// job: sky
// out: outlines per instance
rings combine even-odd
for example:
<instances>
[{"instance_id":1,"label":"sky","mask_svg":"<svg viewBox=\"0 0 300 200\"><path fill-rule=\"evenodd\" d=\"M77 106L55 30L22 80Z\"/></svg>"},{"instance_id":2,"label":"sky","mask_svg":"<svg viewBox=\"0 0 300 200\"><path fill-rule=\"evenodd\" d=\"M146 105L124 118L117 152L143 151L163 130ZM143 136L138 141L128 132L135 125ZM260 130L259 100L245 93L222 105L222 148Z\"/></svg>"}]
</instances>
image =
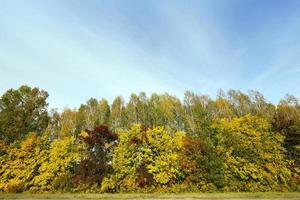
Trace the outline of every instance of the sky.
<instances>
[{"instance_id":1,"label":"sky","mask_svg":"<svg viewBox=\"0 0 300 200\"><path fill-rule=\"evenodd\" d=\"M154 92L159 93L167 92L182 98L186 90L215 97L220 89L226 90L233 89L245 92L249 90L258 90L271 102L276 103L288 93L300 97L300 0L294 0L141 0L108 0L0 0L0 94L11 88L17 88L24 84L47 90L50 96L48 100L51 108L77 107L92 97L99 99L106 98L111 102L118 94L128 98L132 92L137 93L144 91L149 95Z\"/></svg>"}]
</instances>

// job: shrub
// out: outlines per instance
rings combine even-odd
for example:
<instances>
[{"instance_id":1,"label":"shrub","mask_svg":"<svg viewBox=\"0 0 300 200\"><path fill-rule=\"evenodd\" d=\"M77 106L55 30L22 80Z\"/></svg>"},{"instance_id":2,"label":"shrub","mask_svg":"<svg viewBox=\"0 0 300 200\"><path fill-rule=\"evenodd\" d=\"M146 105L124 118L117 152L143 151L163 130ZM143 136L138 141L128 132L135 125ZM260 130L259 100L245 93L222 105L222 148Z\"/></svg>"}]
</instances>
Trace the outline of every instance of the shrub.
<instances>
[{"instance_id":1,"label":"shrub","mask_svg":"<svg viewBox=\"0 0 300 200\"><path fill-rule=\"evenodd\" d=\"M11 179L6 185L4 189L5 192L12 193L19 193L24 191L24 183L21 181L17 179Z\"/></svg>"}]
</instances>

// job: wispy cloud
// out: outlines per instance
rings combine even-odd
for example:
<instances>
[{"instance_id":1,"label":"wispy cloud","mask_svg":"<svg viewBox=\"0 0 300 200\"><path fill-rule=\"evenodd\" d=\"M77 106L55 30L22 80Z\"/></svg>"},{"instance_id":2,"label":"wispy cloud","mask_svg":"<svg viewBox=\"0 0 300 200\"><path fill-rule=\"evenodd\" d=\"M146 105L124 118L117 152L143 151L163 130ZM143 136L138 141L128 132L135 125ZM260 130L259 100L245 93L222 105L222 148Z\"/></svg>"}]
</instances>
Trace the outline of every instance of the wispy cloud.
<instances>
[{"instance_id":1,"label":"wispy cloud","mask_svg":"<svg viewBox=\"0 0 300 200\"><path fill-rule=\"evenodd\" d=\"M292 86L298 82L293 74L283 73L288 66L290 71L297 71L300 65L298 57L299 53L299 12L292 6L285 8L280 14L280 6L276 5L261 23L263 13L259 10L259 16L250 16L246 9L247 5L235 0L222 2L212 1L130 1L125 3L118 1L67 1L61 0L41 1L33 0L25 1L17 0L7 1L3 0L0 12L0 63L1 93L11 87L17 87L21 84L28 84L46 89L50 92L50 102L52 107L76 106L93 96L99 98L104 97L110 100L117 95L129 96L131 92L168 92L181 96L186 89L214 95L219 88L227 89L231 88L244 90L253 89L261 89L273 102L290 90L299 96L300 90ZM252 10L272 5L261 5L260 1L253 1ZM278 28L276 24L281 25L283 21L277 22L277 15L284 15L284 27ZM279 90L273 88L274 81L281 85ZM244 24L236 17L243 17L248 20ZM251 25L253 32L246 31L247 23ZM287 75L285 79L275 74ZM273 92L267 92L271 87ZM243 9L247 13L240 13Z\"/></svg>"}]
</instances>

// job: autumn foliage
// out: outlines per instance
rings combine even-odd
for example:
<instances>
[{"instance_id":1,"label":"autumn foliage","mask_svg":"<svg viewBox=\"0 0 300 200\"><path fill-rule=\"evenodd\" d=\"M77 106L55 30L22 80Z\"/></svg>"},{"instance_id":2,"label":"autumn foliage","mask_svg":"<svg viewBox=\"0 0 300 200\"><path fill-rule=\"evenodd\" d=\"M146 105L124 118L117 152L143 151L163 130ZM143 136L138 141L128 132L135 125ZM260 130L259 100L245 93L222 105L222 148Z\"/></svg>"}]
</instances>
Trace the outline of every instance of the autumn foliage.
<instances>
[{"instance_id":1,"label":"autumn foliage","mask_svg":"<svg viewBox=\"0 0 300 200\"><path fill-rule=\"evenodd\" d=\"M99 187L103 179L108 173L112 171L112 167L110 161L112 155L112 151L115 145L118 138L116 134L109 130L108 126L101 125L96 127L92 130L85 130L85 133L81 134L82 135L78 138L84 143L85 147L83 151L82 149L83 158L80 162L76 169L75 175L73 179L74 185L78 187L87 187L92 186Z\"/></svg>"},{"instance_id":2,"label":"autumn foliage","mask_svg":"<svg viewBox=\"0 0 300 200\"><path fill-rule=\"evenodd\" d=\"M23 86L18 89L9 89L0 99L0 192L102 192L192 192L231 191L300 191L300 104L296 97L288 95L276 105L269 102L258 92L250 90L248 94L230 89L227 93L221 91L216 99L186 91L183 101L172 95L166 94L153 94L148 98L145 93L132 94L127 104L122 97L117 97L110 105L106 99L99 100L92 98L77 109L66 108L62 111L49 110L47 101L48 93L37 88Z\"/></svg>"}]
</instances>

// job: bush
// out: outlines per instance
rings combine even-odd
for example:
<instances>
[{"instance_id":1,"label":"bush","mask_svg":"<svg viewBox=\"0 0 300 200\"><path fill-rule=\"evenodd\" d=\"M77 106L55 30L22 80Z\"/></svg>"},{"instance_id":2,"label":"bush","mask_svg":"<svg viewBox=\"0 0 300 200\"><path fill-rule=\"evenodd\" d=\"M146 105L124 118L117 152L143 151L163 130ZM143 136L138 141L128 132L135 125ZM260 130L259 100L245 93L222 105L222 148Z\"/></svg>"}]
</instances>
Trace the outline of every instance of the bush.
<instances>
[{"instance_id":1,"label":"bush","mask_svg":"<svg viewBox=\"0 0 300 200\"><path fill-rule=\"evenodd\" d=\"M60 176L54 179L52 184L54 189L57 191L61 191L63 192L70 191L71 187L71 176L69 174L65 174L65 175Z\"/></svg>"},{"instance_id":2,"label":"bush","mask_svg":"<svg viewBox=\"0 0 300 200\"><path fill-rule=\"evenodd\" d=\"M12 193L19 193L24 191L24 183L22 181L15 179L11 179L6 185L4 189L5 192Z\"/></svg>"}]
</instances>

